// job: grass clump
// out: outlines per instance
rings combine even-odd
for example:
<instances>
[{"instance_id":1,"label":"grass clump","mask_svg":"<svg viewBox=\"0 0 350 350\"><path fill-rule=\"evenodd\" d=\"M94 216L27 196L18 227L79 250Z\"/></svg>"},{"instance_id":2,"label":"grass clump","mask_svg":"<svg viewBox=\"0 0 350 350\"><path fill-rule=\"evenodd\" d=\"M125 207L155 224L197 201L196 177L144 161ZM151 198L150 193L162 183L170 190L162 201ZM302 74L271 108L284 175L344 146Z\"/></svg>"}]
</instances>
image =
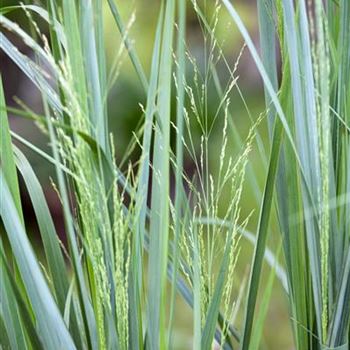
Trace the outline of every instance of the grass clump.
<instances>
[{"instance_id":1,"label":"grass clump","mask_svg":"<svg viewBox=\"0 0 350 350\"><path fill-rule=\"evenodd\" d=\"M287 296L295 349L347 349L349 345L350 300L350 189L349 146L350 6L347 1L258 1L258 9L261 56L257 51L241 18L229 0L212 3L180 0L161 1L155 30L149 77L145 73L129 34L131 23L123 25L119 2L108 0L108 7L120 33L122 43L110 71L106 63L103 35L105 18L102 3L98 1L49 1L46 6L30 5L0 7L0 24L6 31L0 32L0 47L40 91L44 115L35 113L19 100L19 109L6 106L2 84L0 90L1 149L0 170L1 218L5 233L0 237L0 346L5 349L164 349L176 347L177 294L190 306L192 321L192 348L211 349L214 345L224 349L255 349L260 347L275 276L281 281ZM135 165L131 161L123 168L117 165L113 133L109 126L107 98L127 53L145 92L145 104L140 114L141 121L124 159L135 151L140 155ZM237 70L244 49L250 52L264 84L266 110L255 119L248 110L250 126L244 139L233 116L232 93L237 91L244 105ZM67 247L60 242L40 183L25 155L13 140L21 143L55 165L54 185L63 210ZM216 32L225 10L244 38L244 45L234 65L229 64ZM48 138L51 149L48 154L10 129L7 111L35 121ZM44 264L40 262L29 241L23 213L18 176L22 178L33 207L43 246ZM203 42L203 63L199 64L187 41L186 11L193 11L200 25ZM237 283L242 242L246 238L254 244L248 285ZM21 10L27 14L32 31L29 35L6 15ZM255 312L265 260L271 267L259 313ZM270 231L280 232L283 263L278 262L279 250L267 247ZM11 41L8 32L18 37L33 51L34 59L22 54ZM246 185L254 194L254 205L245 216L241 207ZM249 157L257 142L264 172L253 167ZM249 220L254 217L254 207L258 208L256 235L247 230ZM46 23L49 37L44 36L34 20L38 17ZM267 147L262 141L259 125L266 123L268 130ZM221 134L219 152L211 146L217 129ZM184 162L191 160L193 172L187 171ZM264 187L259 186L260 173L264 173ZM226 82L220 75L223 69L227 74ZM176 97L176 107L172 107L172 96ZM282 57L279 68L276 52Z\"/></svg>"}]
</instances>

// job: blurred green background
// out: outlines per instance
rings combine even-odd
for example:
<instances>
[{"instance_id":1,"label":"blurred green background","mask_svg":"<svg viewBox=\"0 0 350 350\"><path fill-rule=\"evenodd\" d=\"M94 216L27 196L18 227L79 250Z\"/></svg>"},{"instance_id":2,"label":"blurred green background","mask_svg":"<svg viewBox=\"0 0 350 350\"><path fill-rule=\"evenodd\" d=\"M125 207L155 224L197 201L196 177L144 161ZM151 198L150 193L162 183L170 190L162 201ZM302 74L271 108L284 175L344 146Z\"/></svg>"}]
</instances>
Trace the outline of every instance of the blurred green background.
<instances>
[{"instance_id":1,"label":"blurred green background","mask_svg":"<svg viewBox=\"0 0 350 350\"><path fill-rule=\"evenodd\" d=\"M145 93L125 51L120 56L121 38L106 3L105 5L105 38L106 56L109 69L115 64L117 58L118 76L110 91L108 99L109 123L114 136L118 161L125 167L124 159L135 130L142 117L142 110L139 104L145 104ZM249 52L245 49L240 60L236 74L243 98L235 87L230 95L231 103L230 112L243 140L251 124L250 118L255 119L264 111L264 104L262 84ZM154 34L160 2L155 0L140 0L128 1L120 0L118 4L125 23L130 26L129 34L147 74L149 70L152 51ZM292 349L293 345L286 299L280 284L276 279L265 324L261 349ZM40 94L29 81L4 54L0 52L1 67L7 103L13 106L17 106L14 100L15 95L36 112L41 112ZM60 235L64 241L64 230L59 201L50 183L50 177L54 178L54 173L48 163L28 149L21 146L31 162L42 184ZM217 26L217 37L227 61L232 69L243 46L243 41L223 8ZM187 48L196 61L200 71L204 70L206 53L201 25L193 9L192 3L188 0L187 25ZM179 297L176 319L177 329L175 336L178 349L191 349L192 313ZM34 123L14 115L10 115L11 128L16 132L42 149L49 150L46 137L42 134ZM259 45L256 1L235 1L236 7L258 48ZM239 287L248 276L253 249L251 244L241 239L242 249L235 276L235 292L238 298ZM242 201L242 218L254 212L247 228L255 232L259 207L253 193L253 189L246 185ZM223 123L218 121L211 136L210 155L211 170L214 175L217 170L217 160L220 153ZM265 178L265 164L256 144L250 156L251 165L259 175L258 181L261 188ZM208 118L213 116L220 100L214 88L209 86L208 107ZM36 222L28 199L25 208L28 230L35 238ZM19 10L9 14L10 18L16 21L27 30L29 30L28 20L23 11ZM268 148L266 125L265 120L258 129L266 156ZM230 76L222 61L218 66L219 77L224 87ZM277 228L270 236L270 247L276 253L280 244ZM215 1L197 1L208 15L212 13ZM24 54L32 55L30 51L10 33L6 33ZM193 162L188 156L185 160L185 170L190 175L194 170ZM261 292L263 292L270 269L266 265L261 281ZM131 153L128 160L136 162L140 150L136 147ZM234 156L240 151L230 139L228 149ZM193 67L189 66L187 79L190 85L193 80ZM1 6L18 5L17 1L3 1ZM34 16L43 32L47 30L41 20ZM193 135L199 137L199 129L194 126ZM40 242L34 239L35 244L40 252ZM241 321L241 313L238 313L238 327ZM23 198L27 195L23 190Z\"/></svg>"}]
</instances>

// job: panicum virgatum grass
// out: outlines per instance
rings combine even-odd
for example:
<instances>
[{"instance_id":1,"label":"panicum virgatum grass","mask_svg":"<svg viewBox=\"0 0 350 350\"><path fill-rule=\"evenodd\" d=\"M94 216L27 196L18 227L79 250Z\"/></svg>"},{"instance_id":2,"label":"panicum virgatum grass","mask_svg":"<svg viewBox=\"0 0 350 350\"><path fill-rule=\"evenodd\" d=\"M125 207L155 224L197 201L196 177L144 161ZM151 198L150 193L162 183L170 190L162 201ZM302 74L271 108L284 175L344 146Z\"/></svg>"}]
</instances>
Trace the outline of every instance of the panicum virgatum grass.
<instances>
[{"instance_id":1,"label":"panicum virgatum grass","mask_svg":"<svg viewBox=\"0 0 350 350\"><path fill-rule=\"evenodd\" d=\"M194 349L256 349L265 346L264 330L275 325L266 318L268 309L276 306L272 297L276 277L287 297L295 348L299 350L348 349L350 328L350 116L350 4L348 0L328 1L257 0L260 52L231 0L163 0L153 6L157 9L153 41L148 43L153 55L148 69L144 69L133 36L133 25L143 24L137 1L124 23L125 5L120 0L48 1L44 4L0 5L0 48L40 92L43 114L34 113L32 105L15 98L18 108L7 106L0 77L0 213L1 217L0 258L0 349L176 349L181 340L176 328L184 310L178 308L178 294L187 304L191 322L191 344ZM139 108L139 122L126 148L116 147L120 131L110 128L111 114L107 102L129 58L144 93L141 100L129 101ZM50 177L62 209L67 246L60 241L41 185L26 155L28 148L53 165L55 171ZM249 52L262 79L266 110L255 116L239 85L245 71L239 71L240 63ZM48 152L10 129L8 114L32 120L46 136L50 148ZM32 204L42 243L42 252L33 250L22 201L19 176ZM109 18L114 20L117 31L114 56L107 65L104 31ZM234 62L226 53L236 30L243 36L243 42ZM187 20L188 13L197 21L199 46L194 49ZM28 22L28 32L11 18L11 14L23 11ZM241 255L244 238L254 246L253 257ZM16 36L31 54L23 54L12 41ZM268 248L271 232L281 245L281 260L278 244ZM259 154L259 163L253 163L250 154ZM264 263L270 267L269 277L265 280ZM266 140L260 126L267 124ZM237 110L237 95L244 112ZM225 25L228 18L236 27Z\"/></svg>"}]
</instances>

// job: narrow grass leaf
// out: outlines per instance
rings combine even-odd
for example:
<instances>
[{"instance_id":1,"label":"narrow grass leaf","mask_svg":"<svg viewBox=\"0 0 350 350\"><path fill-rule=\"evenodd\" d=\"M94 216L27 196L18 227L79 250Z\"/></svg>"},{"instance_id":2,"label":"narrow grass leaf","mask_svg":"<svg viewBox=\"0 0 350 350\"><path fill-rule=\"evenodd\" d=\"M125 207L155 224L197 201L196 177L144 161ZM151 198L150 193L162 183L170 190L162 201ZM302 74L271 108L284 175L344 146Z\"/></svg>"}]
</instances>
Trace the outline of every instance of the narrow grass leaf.
<instances>
[{"instance_id":1,"label":"narrow grass leaf","mask_svg":"<svg viewBox=\"0 0 350 350\"><path fill-rule=\"evenodd\" d=\"M22 222L23 222L21 201L15 161L14 159L9 126L8 118L5 107L6 105L3 89L1 75L0 78L0 131L1 135L0 144L0 165L3 169L4 175L8 183L9 188L15 202L16 207L19 214Z\"/></svg>"},{"instance_id":2,"label":"narrow grass leaf","mask_svg":"<svg viewBox=\"0 0 350 350\"><path fill-rule=\"evenodd\" d=\"M244 330L242 340L241 349L245 350L249 349L255 309L262 267L268 232L269 222L273 200L273 195L280 151L283 132L282 125L277 119L275 122L273 141L271 149L269 167L266 180L259 220L257 234L257 240L254 253L248 291L247 303L245 311Z\"/></svg>"},{"instance_id":3,"label":"narrow grass leaf","mask_svg":"<svg viewBox=\"0 0 350 350\"><path fill-rule=\"evenodd\" d=\"M7 315L7 318L5 317L6 322L12 318L18 316L20 316L22 326L16 325L16 327L8 332L9 334L15 330L17 331L16 338L16 342L20 344L21 342L21 336L25 338L25 342L22 347L18 347L18 349L26 349L29 347L29 343L34 349L42 350L43 348L42 343L39 335L37 331L31 314L31 310L28 309L28 306L22 297L12 273L5 259L4 251L0 247L0 259L2 262L2 276L4 284L2 286L7 289L7 294L12 296L10 301L16 310L11 315ZM19 326L22 328L16 328ZM26 335L24 331L24 330L26 330ZM20 330L21 334L18 334Z\"/></svg>"},{"instance_id":4,"label":"narrow grass leaf","mask_svg":"<svg viewBox=\"0 0 350 350\"><path fill-rule=\"evenodd\" d=\"M158 88L159 93L158 98L158 108L161 119L161 125L158 123L156 128L153 155L153 172L152 195L150 226L150 241L148 275L148 328L148 344L150 349L166 347L165 320L165 288L168 253L169 217L169 211L170 207L169 203L170 131L170 115L172 67L172 50L174 19L174 0L166 1L163 32L161 56L160 59Z\"/></svg>"},{"instance_id":5,"label":"narrow grass leaf","mask_svg":"<svg viewBox=\"0 0 350 350\"><path fill-rule=\"evenodd\" d=\"M18 265L23 280L37 320L40 333L43 343L47 348L54 349L76 349L73 341L64 323L63 319L46 283L31 247L15 206L14 202L3 173L2 169L0 170L1 200L0 213L6 229L10 243Z\"/></svg>"}]
</instances>

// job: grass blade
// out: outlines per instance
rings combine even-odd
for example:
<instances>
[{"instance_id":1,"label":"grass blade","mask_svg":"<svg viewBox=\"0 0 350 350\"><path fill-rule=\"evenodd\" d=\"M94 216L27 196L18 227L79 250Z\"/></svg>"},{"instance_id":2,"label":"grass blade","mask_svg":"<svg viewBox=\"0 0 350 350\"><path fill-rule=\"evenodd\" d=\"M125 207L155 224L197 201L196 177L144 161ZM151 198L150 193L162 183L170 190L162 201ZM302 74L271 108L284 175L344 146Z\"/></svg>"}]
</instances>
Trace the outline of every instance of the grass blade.
<instances>
[{"instance_id":1,"label":"grass blade","mask_svg":"<svg viewBox=\"0 0 350 350\"><path fill-rule=\"evenodd\" d=\"M33 252L21 222L3 172L2 167L0 173L1 195L1 202L0 211L8 236L14 254L24 283L36 317L44 346L51 349L76 349L73 341L65 325L62 317L57 306L54 301Z\"/></svg>"},{"instance_id":2,"label":"grass blade","mask_svg":"<svg viewBox=\"0 0 350 350\"><path fill-rule=\"evenodd\" d=\"M7 338L8 348L11 349L18 350L25 349L27 346L24 331L19 312L19 309L13 293L5 267L5 263L3 257L3 253L1 249L0 266L0 318L4 320L3 327L4 327L3 332L7 334L1 335L0 345L7 346L1 342Z\"/></svg>"},{"instance_id":3,"label":"grass blade","mask_svg":"<svg viewBox=\"0 0 350 350\"><path fill-rule=\"evenodd\" d=\"M16 146L14 150L16 158L16 164L21 174L32 202L34 210L37 220L41 236L44 246L45 254L49 269L49 274L53 285L58 306L62 315L64 311L69 287L69 282L67 277L66 268L57 234L40 184L35 174L28 161L20 150ZM75 314L71 312L71 330L76 344L80 344L80 336Z\"/></svg>"},{"instance_id":4,"label":"grass blade","mask_svg":"<svg viewBox=\"0 0 350 350\"><path fill-rule=\"evenodd\" d=\"M143 87L146 92L148 91L148 82L140 61L137 55L133 46L130 41L123 23L116 4L114 0L108 0L109 6L114 19L117 25L122 38L123 38L125 46L129 54L131 61L140 80Z\"/></svg>"},{"instance_id":5,"label":"grass blade","mask_svg":"<svg viewBox=\"0 0 350 350\"><path fill-rule=\"evenodd\" d=\"M166 1L164 20L166 24L163 28L162 47L160 60L158 89L159 93L158 98L158 108L161 118L161 125L157 124L156 128L153 155L153 172L152 195L150 226L150 242L148 272L148 307L147 311L148 323L147 338L149 349L155 349L166 346L165 321L165 286L168 255L169 215L169 185L170 123L170 114L172 67L172 49L174 18L174 0Z\"/></svg>"},{"instance_id":6,"label":"grass blade","mask_svg":"<svg viewBox=\"0 0 350 350\"><path fill-rule=\"evenodd\" d=\"M8 118L5 107L6 106L3 89L1 75L0 78L0 131L1 135L0 144L0 164L4 172L4 176L8 182L9 188L14 200L16 207L21 219L21 222L24 222L22 214L22 209L21 205L20 194L17 175L15 162L13 154L10 132Z\"/></svg>"},{"instance_id":7,"label":"grass blade","mask_svg":"<svg viewBox=\"0 0 350 350\"><path fill-rule=\"evenodd\" d=\"M178 23L177 52L177 70L176 74L177 88L177 95L176 140L176 156L175 185L175 233L173 257L173 275L170 300L169 328L168 348L172 348L172 328L174 315L176 288L176 283L178 271L178 267L180 256L180 236L182 232L181 223L183 196L183 142L185 90L185 77L186 71L185 52L186 30L186 4L184 0L178 0Z\"/></svg>"},{"instance_id":8,"label":"grass blade","mask_svg":"<svg viewBox=\"0 0 350 350\"><path fill-rule=\"evenodd\" d=\"M8 296L11 296L8 301L10 301L12 305L11 307L13 312L9 315L5 315L5 320L6 324L11 318L21 317L22 327L18 323L13 329L9 329L9 334L16 330L16 338L14 339L17 343L21 344L21 338L25 336L25 341L23 345L19 345L18 349L24 349L28 348L29 343L35 349L41 350L43 347L41 341L34 324L32 316L25 301L23 299L9 267L6 262L4 252L1 246L0 249L0 256L2 272L0 277L3 278L3 284L1 284L2 288L7 289ZM27 332L27 334L24 333L24 328ZM11 350L13 345L13 341L11 344Z\"/></svg>"},{"instance_id":9,"label":"grass blade","mask_svg":"<svg viewBox=\"0 0 350 350\"><path fill-rule=\"evenodd\" d=\"M267 237L269 221L273 199L273 195L280 151L283 131L282 130L282 124L276 119L272 146L271 149L269 167L263 195L263 199L260 214L257 235L257 240L255 248L249 284L247 302L245 314L244 329L242 340L241 349L245 350L249 349L249 345L251 340L251 335L254 317L254 313L259 285Z\"/></svg>"}]
</instances>

